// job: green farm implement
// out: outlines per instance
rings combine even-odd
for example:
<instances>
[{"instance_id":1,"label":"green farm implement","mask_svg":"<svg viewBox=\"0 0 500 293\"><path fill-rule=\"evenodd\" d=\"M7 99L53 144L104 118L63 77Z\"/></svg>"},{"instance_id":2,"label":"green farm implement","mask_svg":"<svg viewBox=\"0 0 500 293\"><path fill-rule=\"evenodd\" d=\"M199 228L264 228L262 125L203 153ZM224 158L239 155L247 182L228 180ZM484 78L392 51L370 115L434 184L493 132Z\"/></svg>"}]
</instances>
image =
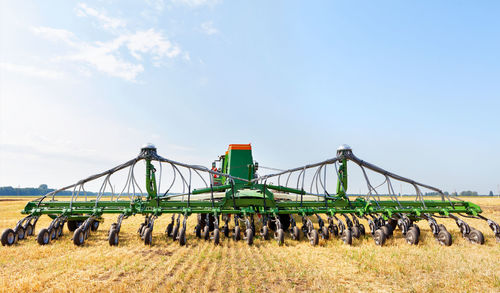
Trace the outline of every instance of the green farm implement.
<instances>
[{"instance_id":1,"label":"green farm implement","mask_svg":"<svg viewBox=\"0 0 500 293\"><path fill-rule=\"evenodd\" d=\"M500 228L498 224L484 217L479 206L445 194L439 189L395 174L357 158L348 145L338 147L336 157L321 162L287 170L273 169L275 173L259 176L259 165L253 160L251 145L234 144L229 146L228 151L214 162L211 168L177 162L160 156L153 145L149 144L142 148L138 156L109 170L89 177L28 202L22 213L26 215L14 228L5 230L0 238L3 245L12 245L35 234L35 226L40 216L47 215L53 220L49 226L38 231L36 241L43 246L61 237L65 223L69 231L73 232L72 241L78 246L82 245L92 232L97 230L104 214L117 214L117 220L110 225L108 240L111 246L119 245L120 230L124 220L135 215L144 215L144 220L137 232L146 245L152 245L155 220L162 215L170 215L171 221L166 228L166 238L186 245L187 222L188 216L197 215L197 224L193 231L196 237L213 241L217 246L223 237L246 241L251 246L255 237L274 238L281 246L287 237L296 240L304 237L313 245L317 245L320 238L340 237L346 245L366 234L371 235L377 245L384 245L386 239L393 236L397 227L408 244L418 245L420 235L418 221L424 221L428 223L435 238L440 244L448 246L452 244L452 237L444 225L437 222L442 218L453 218L460 229L462 236L472 243L483 244L485 239L482 233L467 224L463 218L485 220L494 233L496 240L500 242ZM348 196L347 163L359 166L367 186L367 193L359 196ZM407 184L415 190L415 200L403 200L394 193L393 182ZM100 188L96 196L87 196L85 185L96 182ZM385 179L381 185L374 187L369 177L369 172ZM430 190L441 197L436 200L425 200L422 190ZM123 178L123 188L117 191L112 181L119 173ZM146 175L142 180L136 179L134 171L137 166L144 167ZM62 191L71 191L71 198L65 199L59 196ZM328 190L327 180L337 183L332 192ZM368 227L359 222L366 219Z\"/></svg>"}]
</instances>

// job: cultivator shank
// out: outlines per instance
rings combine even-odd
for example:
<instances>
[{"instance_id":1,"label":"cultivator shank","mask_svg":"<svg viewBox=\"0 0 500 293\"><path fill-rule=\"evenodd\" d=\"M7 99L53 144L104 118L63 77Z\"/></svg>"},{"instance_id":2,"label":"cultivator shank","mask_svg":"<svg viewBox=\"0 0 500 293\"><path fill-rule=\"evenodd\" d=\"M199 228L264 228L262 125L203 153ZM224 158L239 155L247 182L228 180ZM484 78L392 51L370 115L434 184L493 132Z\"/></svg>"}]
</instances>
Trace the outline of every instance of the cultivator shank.
<instances>
[{"instance_id":1,"label":"cultivator shank","mask_svg":"<svg viewBox=\"0 0 500 293\"><path fill-rule=\"evenodd\" d=\"M319 239L327 240L338 237L347 245L364 238L366 234L371 235L376 245L384 245L387 239L395 236L395 230L399 229L406 242L415 246L419 243L420 229L416 222L426 221L439 244L447 246L452 245L452 237L443 224L439 224L436 219L443 218L455 219L463 237L473 243L483 244L485 239L482 233L465 222L464 218L472 218L486 221L500 242L500 227L490 219L485 218L480 207L472 203L449 197L439 189L395 174L357 158L348 146L340 146L335 157L325 161L275 173L258 176L259 165L253 161L250 145L230 145L228 151L213 164L211 169L200 166L181 163L159 156L154 145L145 145L137 157L110 170L94 175L48 194L27 204L23 211L27 215L12 229L5 230L1 239L3 245L11 245L34 234L35 226L40 216L47 215L53 219L49 226L38 231L37 242L43 246L62 236L64 223L73 234L72 241L77 246L83 245L91 232L97 230L104 214L118 214L117 221L110 226L108 241L111 246L119 245L119 235L123 220L135 215L144 215L145 219L138 229L139 236L146 245L152 245L155 220L164 214L172 217L165 231L166 238L185 246L187 242L187 218L193 214L197 214L197 224L194 228L194 234L197 238L213 241L215 245L220 245L221 237L244 241L252 246L258 230L258 236L268 241L273 235L279 245L284 245L286 233L295 241L305 238L314 246L319 244ZM358 164L367 183L367 194L352 200L347 193L347 162ZM411 185L415 190L416 200L399 200L392 187L392 180ZM121 193L116 193L111 182L112 174L128 170L127 179ZM145 162L145 193L135 178L134 169L138 162ZM97 196L89 200L84 187L87 182L101 180L101 187ZM386 180L379 186L373 187L366 170L382 175ZM424 200L422 188L436 192L441 195L441 200ZM64 190L72 190L71 200L59 201L55 195ZM386 186L390 200L381 200L379 189L382 184ZM329 192L327 182L333 177L337 183L335 192ZM170 171L168 178L162 178L163 168ZM169 182L164 192L160 191L162 182ZM367 220L368 228L360 223L360 219ZM300 229L295 221L302 221Z\"/></svg>"}]
</instances>

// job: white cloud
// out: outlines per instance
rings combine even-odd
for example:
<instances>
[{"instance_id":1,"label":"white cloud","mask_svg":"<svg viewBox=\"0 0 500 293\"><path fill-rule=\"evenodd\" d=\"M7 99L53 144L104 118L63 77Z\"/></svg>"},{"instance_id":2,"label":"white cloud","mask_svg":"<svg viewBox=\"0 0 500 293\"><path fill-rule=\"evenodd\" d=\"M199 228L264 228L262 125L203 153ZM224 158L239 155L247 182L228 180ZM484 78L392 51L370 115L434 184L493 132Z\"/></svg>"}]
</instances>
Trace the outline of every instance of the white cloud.
<instances>
[{"instance_id":1,"label":"white cloud","mask_svg":"<svg viewBox=\"0 0 500 293\"><path fill-rule=\"evenodd\" d=\"M37 35L39 35L51 40L58 41L63 41L67 43L67 44L74 45L74 41L75 37L73 33L69 31L62 29L58 29L47 27L41 26L37 26L39 27L32 27L32 31Z\"/></svg>"},{"instance_id":2,"label":"white cloud","mask_svg":"<svg viewBox=\"0 0 500 293\"><path fill-rule=\"evenodd\" d=\"M213 35L218 33L218 30L213 26L213 22L212 21L208 21L203 23L202 23L200 27L201 27L202 32L203 32L208 35Z\"/></svg>"},{"instance_id":3,"label":"white cloud","mask_svg":"<svg viewBox=\"0 0 500 293\"><path fill-rule=\"evenodd\" d=\"M28 76L37 77L54 80L62 79L64 77L62 72L44 69L32 66L0 62L0 69L11 72L23 74Z\"/></svg>"},{"instance_id":4,"label":"white cloud","mask_svg":"<svg viewBox=\"0 0 500 293\"><path fill-rule=\"evenodd\" d=\"M95 17L106 30L115 30L119 28L123 28L126 27L126 23L124 20L107 16L104 12L100 12L93 8L89 7L84 3L78 3L76 10L77 15L81 17Z\"/></svg>"},{"instance_id":5,"label":"white cloud","mask_svg":"<svg viewBox=\"0 0 500 293\"><path fill-rule=\"evenodd\" d=\"M172 58L177 57L181 53L181 49L177 45L173 44L160 33L152 29L145 31L138 31L133 34L121 36L120 39L125 43L131 54L133 56L140 61L142 58L140 54L150 53L154 60L159 60L165 57Z\"/></svg>"},{"instance_id":6,"label":"white cloud","mask_svg":"<svg viewBox=\"0 0 500 293\"><path fill-rule=\"evenodd\" d=\"M144 71L143 61L146 57L150 57L154 66L160 66L163 60L181 57L185 60L189 61L189 54L182 51L178 45L168 39L163 33L152 28L145 30L137 30L133 32L129 32L126 26L126 22L115 18L112 18L84 4L80 3L77 10L77 14L81 16L89 16L96 17L102 24L103 28L109 31L115 36L109 40L103 41L86 42L79 39L70 31L41 26L32 28L33 32L38 35L54 41L62 41L71 49L68 54L54 58L59 61L71 61L83 64L101 72L130 81L136 81L137 76ZM85 72L88 76L88 70L79 66L78 71ZM123 55L123 52L130 54L133 60L127 60L127 54Z\"/></svg>"},{"instance_id":7,"label":"white cloud","mask_svg":"<svg viewBox=\"0 0 500 293\"><path fill-rule=\"evenodd\" d=\"M214 6L223 1L219 0L172 0L172 3L177 4L184 5L193 8L195 8L203 6Z\"/></svg>"},{"instance_id":8,"label":"white cloud","mask_svg":"<svg viewBox=\"0 0 500 293\"><path fill-rule=\"evenodd\" d=\"M158 12L162 12L164 10L165 6L165 1L163 0L146 0L146 3L154 10Z\"/></svg>"}]
</instances>

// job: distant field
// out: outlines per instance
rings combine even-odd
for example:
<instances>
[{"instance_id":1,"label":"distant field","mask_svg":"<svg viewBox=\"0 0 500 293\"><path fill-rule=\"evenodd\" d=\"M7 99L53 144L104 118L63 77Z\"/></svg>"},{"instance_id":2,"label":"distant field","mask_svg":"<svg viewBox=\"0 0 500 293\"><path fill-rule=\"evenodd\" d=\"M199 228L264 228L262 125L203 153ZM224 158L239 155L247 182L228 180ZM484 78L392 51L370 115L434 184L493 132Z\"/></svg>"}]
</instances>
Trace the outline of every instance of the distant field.
<instances>
[{"instance_id":1,"label":"distant field","mask_svg":"<svg viewBox=\"0 0 500 293\"><path fill-rule=\"evenodd\" d=\"M107 234L111 223L115 221L116 216L105 215L105 220L97 232L93 232L83 247L75 247L70 240L71 236L66 228L64 237L46 246L39 246L33 237L11 247L0 247L0 292L40 291L61 292L72 291L76 292L175 291L245 291L325 291L356 292L360 291L387 292L500 292L500 244L496 243L492 233L485 221L471 220L466 222L484 233L487 242L482 246L473 245L461 237L454 221L437 219L440 223L444 223L453 236L453 246L444 248L434 240L427 224L419 222L422 232L421 240L418 246L410 246L404 241L399 230L395 230L395 238L389 239L384 247L375 246L370 236L355 241L353 247L345 246L340 239L320 240L319 247L312 247L304 239L297 243L287 236L283 247L279 247L274 240L266 241L257 238L251 248L242 241L238 242L222 238L222 244L216 247L210 242L196 239L193 233L195 217L189 219L187 246L181 247L170 239L166 240L164 231L171 217L164 216L155 222L154 245L150 247L145 246L136 232L144 217L137 216L124 220L119 247L110 247L107 242ZM13 227L22 216L19 212L30 198L24 197L2 198L0 200L0 230ZM500 198L474 198L465 199L481 205L486 216L500 223ZM37 224L36 232L49 224L50 219L44 215Z\"/></svg>"}]
</instances>

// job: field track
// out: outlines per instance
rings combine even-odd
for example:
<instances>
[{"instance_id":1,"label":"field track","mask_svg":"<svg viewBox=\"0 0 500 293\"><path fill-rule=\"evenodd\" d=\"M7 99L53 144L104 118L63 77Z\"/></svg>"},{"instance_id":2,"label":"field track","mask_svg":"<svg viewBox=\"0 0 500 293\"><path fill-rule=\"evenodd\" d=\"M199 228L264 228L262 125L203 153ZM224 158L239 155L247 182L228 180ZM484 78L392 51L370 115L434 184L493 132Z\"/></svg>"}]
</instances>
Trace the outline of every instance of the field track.
<instances>
[{"instance_id":1,"label":"field track","mask_svg":"<svg viewBox=\"0 0 500 293\"><path fill-rule=\"evenodd\" d=\"M346 246L338 239L320 240L320 245L313 248L304 238L299 242L293 241L287 234L284 247L279 247L275 240L265 241L257 237L252 247L248 247L244 241L237 242L222 238L222 244L216 248L212 242L196 239L193 232L196 216L191 216L188 225L187 246L181 247L170 239L166 240L164 231L170 219L167 214L156 220L152 247L145 246L136 232L144 217L137 216L124 220L119 247L109 247L107 240L107 233L116 216L106 216L98 231L91 234L83 247L75 247L70 240L71 236L66 227L63 237L46 246L39 246L33 236L11 247L0 247L0 292L44 291L49 292L156 292L184 291L188 292L221 291L239 292L268 291L278 292L299 291L374 292L500 292L500 244L496 243L492 233L485 221L467 220L469 224L484 233L486 242L483 246L473 245L461 237L454 221L438 219L439 223L444 223L453 236L453 246L444 248L434 240L427 224L423 222L418 223L422 231L421 240L418 246L410 246L404 241L399 230L395 230L395 238L389 239L384 247L375 246L371 237L355 240L352 247ZM0 206L0 230L14 226L21 217L20 211L29 199L6 201L3 197ZM485 215L500 223L500 198L466 198L482 207ZM36 232L50 223L49 217L45 216L37 223Z\"/></svg>"}]
</instances>

